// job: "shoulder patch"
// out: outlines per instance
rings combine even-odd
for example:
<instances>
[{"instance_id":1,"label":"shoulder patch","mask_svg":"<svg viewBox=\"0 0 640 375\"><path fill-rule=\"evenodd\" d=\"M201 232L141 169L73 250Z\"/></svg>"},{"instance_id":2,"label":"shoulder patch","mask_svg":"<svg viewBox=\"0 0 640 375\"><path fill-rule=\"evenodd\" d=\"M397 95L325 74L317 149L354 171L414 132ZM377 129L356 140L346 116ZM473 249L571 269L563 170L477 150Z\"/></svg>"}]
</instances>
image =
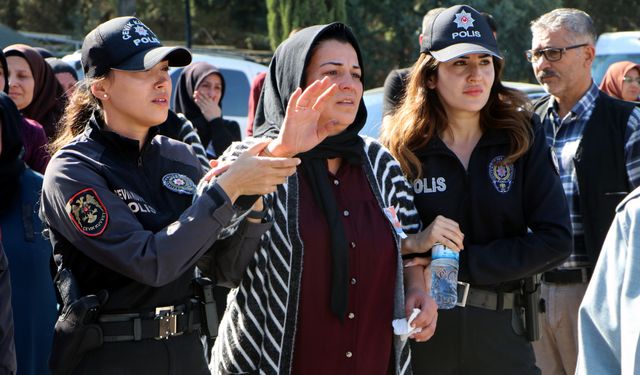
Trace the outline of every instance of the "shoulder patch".
<instances>
[{"instance_id":1,"label":"shoulder patch","mask_svg":"<svg viewBox=\"0 0 640 375\"><path fill-rule=\"evenodd\" d=\"M196 186L194 182L187 176L182 174L176 173L170 173L163 176L162 181L163 185L168 189L179 194L192 195L196 192Z\"/></svg>"},{"instance_id":2,"label":"shoulder patch","mask_svg":"<svg viewBox=\"0 0 640 375\"><path fill-rule=\"evenodd\" d=\"M101 235L107 227L108 221L108 212L93 188L87 188L78 192L71 197L65 207L69 217L79 231L85 235L93 237Z\"/></svg>"},{"instance_id":3,"label":"shoulder patch","mask_svg":"<svg viewBox=\"0 0 640 375\"><path fill-rule=\"evenodd\" d=\"M506 193L509 191L515 176L515 168L513 164L509 163L503 163L504 156L496 156L490 161L489 166L489 176L496 190L501 193Z\"/></svg>"}]
</instances>

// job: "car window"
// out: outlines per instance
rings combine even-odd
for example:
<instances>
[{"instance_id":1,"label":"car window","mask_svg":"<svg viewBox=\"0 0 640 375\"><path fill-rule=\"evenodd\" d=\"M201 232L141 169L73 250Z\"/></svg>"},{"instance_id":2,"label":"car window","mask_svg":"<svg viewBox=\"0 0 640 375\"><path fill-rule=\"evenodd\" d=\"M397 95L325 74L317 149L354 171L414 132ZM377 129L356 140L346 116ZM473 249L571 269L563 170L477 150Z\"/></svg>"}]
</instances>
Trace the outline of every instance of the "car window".
<instances>
[{"instance_id":1,"label":"car window","mask_svg":"<svg viewBox=\"0 0 640 375\"><path fill-rule=\"evenodd\" d=\"M233 116L246 117L248 110L248 101L250 86L249 82L245 74L241 71L226 69L219 69L225 80L225 92L222 104L223 112L223 116ZM173 110L174 107L175 93L177 89L177 82L183 68L172 69L170 74L173 86L171 100Z\"/></svg>"},{"instance_id":2,"label":"car window","mask_svg":"<svg viewBox=\"0 0 640 375\"><path fill-rule=\"evenodd\" d=\"M250 85L246 76L243 72L235 70L221 69L220 70L225 80L225 92L222 105L223 109L223 114L226 116L247 116Z\"/></svg>"}]
</instances>

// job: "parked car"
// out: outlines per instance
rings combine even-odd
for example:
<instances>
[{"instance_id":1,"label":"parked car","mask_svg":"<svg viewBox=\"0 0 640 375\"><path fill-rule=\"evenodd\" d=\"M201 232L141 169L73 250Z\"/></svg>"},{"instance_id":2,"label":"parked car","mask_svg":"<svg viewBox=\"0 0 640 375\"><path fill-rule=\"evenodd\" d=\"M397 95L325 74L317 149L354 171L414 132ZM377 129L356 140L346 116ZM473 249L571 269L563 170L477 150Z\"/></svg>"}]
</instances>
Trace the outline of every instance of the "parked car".
<instances>
[{"instance_id":1,"label":"parked car","mask_svg":"<svg viewBox=\"0 0 640 375\"><path fill-rule=\"evenodd\" d=\"M367 120L364 127L360 132L361 135L366 135L374 138L378 138L381 128L383 115L382 110L383 106L384 88L382 87L367 90L363 93L363 97L367 110ZM502 81L505 86L519 90L526 94L530 100L534 100L545 95L546 93L541 85L520 82Z\"/></svg>"},{"instance_id":2,"label":"parked car","mask_svg":"<svg viewBox=\"0 0 640 375\"><path fill-rule=\"evenodd\" d=\"M226 87L223 102L223 114L226 119L237 121L241 128L241 135L246 134L249 92L251 83L255 76L260 73L267 70L266 66L250 61L238 56L229 54L214 54L192 53L192 62L205 61L219 68L225 80ZM78 73L79 77L83 76L80 58L80 51L74 53L63 57L62 59L73 66ZM173 109L173 99L175 92L177 80L183 68L170 68L170 74L173 85L173 90L171 100Z\"/></svg>"},{"instance_id":3,"label":"parked car","mask_svg":"<svg viewBox=\"0 0 640 375\"><path fill-rule=\"evenodd\" d=\"M624 32L603 33L599 37L596 43L596 55L592 67L592 74L594 81L599 85L609 66L615 62L624 61L631 61L640 64L640 31L624 31Z\"/></svg>"}]
</instances>

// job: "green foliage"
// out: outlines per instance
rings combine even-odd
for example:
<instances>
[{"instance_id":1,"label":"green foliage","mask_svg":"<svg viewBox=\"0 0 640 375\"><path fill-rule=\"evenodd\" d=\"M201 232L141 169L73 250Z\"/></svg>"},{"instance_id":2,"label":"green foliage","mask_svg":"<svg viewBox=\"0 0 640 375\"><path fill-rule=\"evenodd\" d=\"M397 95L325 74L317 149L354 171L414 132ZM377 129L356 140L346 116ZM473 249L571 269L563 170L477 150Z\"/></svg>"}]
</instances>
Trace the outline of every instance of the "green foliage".
<instances>
[{"instance_id":1,"label":"green foliage","mask_svg":"<svg viewBox=\"0 0 640 375\"><path fill-rule=\"evenodd\" d=\"M338 21L345 22L347 18L347 14L345 0L329 0L319 1L297 0L266 0L267 6L267 19L270 43L273 50L284 40L288 37L292 30L316 24L323 24Z\"/></svg>"},{"instance_id":2,"label":"green foliage","mask_svg":"<svg viewBox=\"0 0 640 375\"><path fill-rule=\"evenodd\" d=\"M347 22L353 29L361 44L365 61L367 89L381 85L389 70L399 67L410 66L418 56L418 38L423 14L434 7L455 5L462 2L446 0L179 0L0 0L0 22L19 30L68 35L78 40L98 24L118 15L118 9L135 8L135 14L159 34L161 39L180 41L185 37L185 1L190 1L192 20L193 44L221 45L252 49L274 49L294 28L335 21ZM521 53L530 47L531 37L528 23L542 14L556 7L573 7L587 11L594 19L598 32L640 29L640 13L636 3L622 0L524 0L512 1L490 0L465 0L469 5L492 14L498 26L498 42L506 61L504 76L507 80L534 81L530 66Z\"/></svg>"},{"instance_id":3,"label":"green foliage","mask_svg":"<svg viewBox=\"0 0 640 375\"><path fill-rule=\"evenodd\" d=\"M364 67L365 88L372 88L381 85L390 69L412 65L418 55L419 51L418 36L420 32L420 26L422 15L413 10L413 0L381 0L374 2L366 0L348 0L347 9L349 24L358 38L363 53Z\"/></svg>"}]
</instances>

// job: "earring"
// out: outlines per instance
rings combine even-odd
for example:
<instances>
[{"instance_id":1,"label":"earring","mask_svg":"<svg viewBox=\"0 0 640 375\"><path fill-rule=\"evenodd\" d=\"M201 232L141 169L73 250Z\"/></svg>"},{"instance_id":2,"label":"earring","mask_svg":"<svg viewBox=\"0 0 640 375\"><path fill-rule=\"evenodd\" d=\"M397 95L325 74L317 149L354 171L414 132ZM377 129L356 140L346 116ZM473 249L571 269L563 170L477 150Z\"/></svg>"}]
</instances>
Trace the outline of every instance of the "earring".
<instances>
[{"instance_id":1,"label":"earring","mask_svg":"<svg viewBox=\"0 0 640 375\"><path fill-rule=\"evenodd\" d=\"M103 94L103 98L106 98L104 99L108 98L108 95L107 94Z\"/></svg>"}]
</instances>

